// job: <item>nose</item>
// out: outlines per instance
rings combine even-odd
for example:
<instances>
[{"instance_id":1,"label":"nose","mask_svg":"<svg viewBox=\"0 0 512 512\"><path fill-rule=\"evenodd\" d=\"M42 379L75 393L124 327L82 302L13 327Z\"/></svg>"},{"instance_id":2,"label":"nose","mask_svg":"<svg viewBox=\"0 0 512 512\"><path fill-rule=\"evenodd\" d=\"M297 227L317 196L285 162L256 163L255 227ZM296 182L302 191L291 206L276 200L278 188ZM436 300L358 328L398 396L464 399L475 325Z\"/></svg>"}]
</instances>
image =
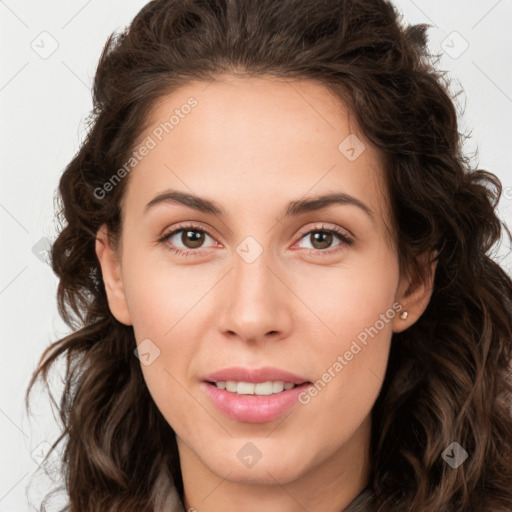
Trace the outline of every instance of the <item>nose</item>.
<instances>
[{"instance_id":1,"label":"nose","mask_svg":"<svg viewBox=\"0 0 512 512\"><path fill-rule=\"evenodd\" d=\"M256 342L271 338L277 340L288 336L292 328L292 302L293 295L287 284L283 269L276 260L268 256L268 252L264 251L254 260L245 259L237 253L233 258L233 268L226 277L222 291L223 296L219 303L218 329L224 336L249 342Z\"/></svg>"}]
</instances>

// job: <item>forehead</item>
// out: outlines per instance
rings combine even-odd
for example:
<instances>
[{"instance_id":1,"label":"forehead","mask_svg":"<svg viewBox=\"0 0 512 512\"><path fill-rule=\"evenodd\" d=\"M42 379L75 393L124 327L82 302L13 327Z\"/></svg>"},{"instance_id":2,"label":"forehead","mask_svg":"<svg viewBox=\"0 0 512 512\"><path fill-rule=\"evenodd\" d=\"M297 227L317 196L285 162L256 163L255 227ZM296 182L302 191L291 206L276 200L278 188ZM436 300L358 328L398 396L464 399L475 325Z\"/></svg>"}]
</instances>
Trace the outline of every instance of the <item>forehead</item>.
<instances>
[{"instance_id":1,"label":"forehead","mask_svg":"<svg viewBox=\"0 0 512 512\"><path fill-rule=\"evenodd\" d=\"M173 188L208 196L239 201L242 206L261 208L261 198L267 199L269 209L275 201L301 198L310 194L324 193L333 189L364 198L378 214L385 210L382 196L384 191L380 155L359 130L348 108L322 84L305 80L287 80L264 76L249 78L223 75L210 82L191 82L163 97L155 104L135 148L150 143L151 148L131 172L126 200L140 211L155 194L167 188Z\"/></svg>"}]
</instances>

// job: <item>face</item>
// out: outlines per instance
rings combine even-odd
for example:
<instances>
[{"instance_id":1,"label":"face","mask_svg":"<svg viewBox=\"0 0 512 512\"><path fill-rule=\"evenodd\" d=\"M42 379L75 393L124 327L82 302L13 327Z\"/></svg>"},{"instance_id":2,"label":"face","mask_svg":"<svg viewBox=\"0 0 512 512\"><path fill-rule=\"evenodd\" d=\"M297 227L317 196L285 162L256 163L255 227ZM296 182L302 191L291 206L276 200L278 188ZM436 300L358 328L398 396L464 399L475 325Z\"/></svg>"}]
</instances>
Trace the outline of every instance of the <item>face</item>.
<instances>
[{"instance_id":1,"label":"face","mask_svg":"<svg viewBox=\"0 0 512 512\"><path fill-rule=\"evenodd\" d=\"M122 205L123 227L120 253L113 252L102 228L98 234L97 250L112 312L120 322L133 326L145 381L158 408L177 435L183 474L212 475L240 483L290 484L322 467L336 467L367 455L371 412L385 374L392 333L406 328L420 315L428 299L424 289L405 295L410 281L400 277L397 258L385 226L390 222L379 155L362 133L358 132L344 105L323 86L309 81L286 81L263 77L250 79L224 76L211 84L192 82L159 101L137 146L150 148L130 173ZM274 382L307 383L263 397L243 394L281 389L277 383L256 388L253 383ZM206 382L231 380L238 392L223 390ZM407 320L399 319L401 308L409 310ZM311 202L315 197L331 195L331 200ZM212 376L215 372L235 368L226 375ZM275 373L250 373L263 368ZM237 381L253 381L252 387Z\"/></svg>"}]
</instances>

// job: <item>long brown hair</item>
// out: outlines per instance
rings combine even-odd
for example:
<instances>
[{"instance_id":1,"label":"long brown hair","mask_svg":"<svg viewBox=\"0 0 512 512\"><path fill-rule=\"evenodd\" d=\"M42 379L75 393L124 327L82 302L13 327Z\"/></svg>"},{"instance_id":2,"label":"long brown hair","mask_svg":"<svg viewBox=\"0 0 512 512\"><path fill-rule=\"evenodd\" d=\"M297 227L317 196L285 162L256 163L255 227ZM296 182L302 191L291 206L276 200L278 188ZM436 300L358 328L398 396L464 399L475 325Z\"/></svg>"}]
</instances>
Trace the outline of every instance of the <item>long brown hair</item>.
<instances>
[{"instance_id":1,"label":"long brown hair","mask_svg":"<svg viewBox=\"0 0 512 512\"><path fill-rule=\"evenodd\" d=\"M512 434L510 365L512 358L512 280L488 253L508 230L495 214L502 186L495 174L474 167L462 152L456 112L446 76L436 69L436 59L426 51L426 25L404 26L397 10L386 0L156 0L146 4L126 30L110 35L101 56L94 81L94 105L87 137L61 177L59 189L63 226L51 250L52 268L60 280L57 295L59 312L73 332L46 349L27 389L27 408L31 387L40 376L46 383L49 370L60 356L66 357L65 389L58 405L64 430L53 446L64 443L63 468L70 512L163 511L166 491L174 488L183 499L183 485L174 433L153 402L143 379L139 361L133 354L136 344L132 327L119 323L110 312L95 250L95 235L105 222L115 243L121 231L121 202L128 178L123 179L107 194L96 193L128 159L155 101L193 79L209 81L222 72L316 80L335 92L349 107L365 136L385 154L384 171L393 217L394 237L401 270L429 250L436 255L437 265L433 294L424 315L406 331L394 334L385 381L373 409L371 485L377 511L491 511L512 510ZM444 461L441 453L455 441L470 455L456 470ZM418 265L417 279L424 278Z\"/></svg>"}]
</instances>

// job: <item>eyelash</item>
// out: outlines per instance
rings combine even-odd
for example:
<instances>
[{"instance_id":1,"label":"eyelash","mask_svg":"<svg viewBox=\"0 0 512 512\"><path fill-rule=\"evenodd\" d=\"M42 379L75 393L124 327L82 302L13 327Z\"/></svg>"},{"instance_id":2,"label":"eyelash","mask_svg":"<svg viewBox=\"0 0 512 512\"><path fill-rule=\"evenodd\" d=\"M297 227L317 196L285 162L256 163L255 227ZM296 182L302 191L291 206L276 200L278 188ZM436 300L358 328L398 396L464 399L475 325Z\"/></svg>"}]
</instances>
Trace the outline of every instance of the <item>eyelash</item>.
<instances>
[{"instance_id":1,"label":"eyelash","mask_svg":"<svg viewBox=\"0 0 512 512\"><path fill-rule=\"evenodd\" d=\"M344 233L336 227L330 228L325 228L322 224L322 228L317 228L301 233L299 239L300 240L307 235L318 232L334 234L336 236L341 240L342 244L330 249L309 249L308 251L320 253L323 255L327 255L339 251L342 245L351 246L354 241ZM213 238L208 231L195 224L185 224L179 226L170 232L163 235L157 242L164 243L177 233L187 230L204 233ZM187 256L191 253L196 253L201 252L201 248L197 249L180 249L168 246L167 249L172 252L180 256Z\"/></svg>"}]
</instances>

